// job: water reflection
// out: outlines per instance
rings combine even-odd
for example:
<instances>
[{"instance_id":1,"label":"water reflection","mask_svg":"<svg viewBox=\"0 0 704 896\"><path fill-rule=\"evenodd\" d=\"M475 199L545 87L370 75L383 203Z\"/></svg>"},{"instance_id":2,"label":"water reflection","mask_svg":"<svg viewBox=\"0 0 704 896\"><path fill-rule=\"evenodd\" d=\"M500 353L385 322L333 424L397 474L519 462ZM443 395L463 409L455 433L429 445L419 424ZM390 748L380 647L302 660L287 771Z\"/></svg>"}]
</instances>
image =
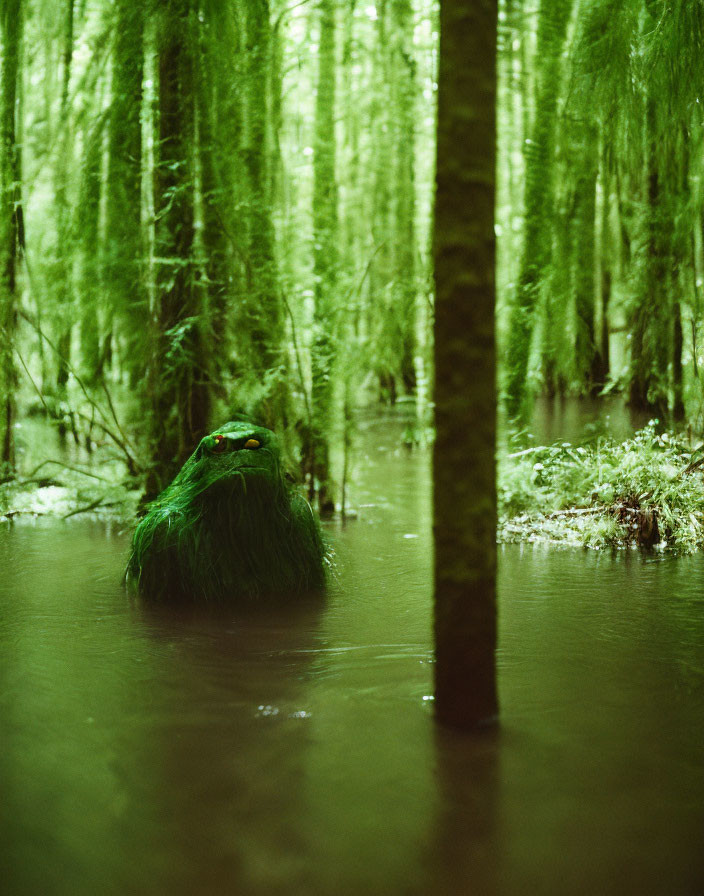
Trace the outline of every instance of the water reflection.
<instances>
[{"instance_id":1,"label":"water reflection","mask_svg":"<svg viewBox=\"0 0 704 896\"><path fill-rule=\"evenodd\" d=\"M119 584L128 538L85 523L0 528L0 738L0 881L13 894L412 893L700 893L704 883L704 559L507 546L500 551L500 730L472 740L437 728L432 721L431 566L429 457L423 451L406 452L388 429L360 433L358 519L332 531L338 550L338 576L325 605L269 614L153 612L127 600Z\"/></svg>"},{"instance_id":2,"label":"water reflection","mask_svg":"<svg viewBox=\"0 0 704 896\"><path fill-rule=\"evenodd\" d=\"M530 429L534 436L537 444L547 444L560 440L567 440L574 443L589 441L599 436L604 436L619 441L629 438L634 431L645 426L649 419L649 415L634 410L627 405L625 397L621 395L615 395L602 398L584 398L562 397L548 398L540 395L535 402Z\"/></svg>"},{"instance_id":3,"label":"water reflection","mask_svg":"<svg viewBox=\"0 0 704 896\"><path fill-rule=\"evenodd\" d=\"M149 847L145 859L152 867L152 876L168 893L224 892L237 880L239 892L275 893L285 886L295 890L306 872L305 845L299 829L290 822L304 812L302 783L312 719L305 686L319 641L317 633L320 605L273 613L172 614L163 610L142 615L145 637L169 653L169 663L150 684L148 692L157 696L144 716L149 731L142 755L135 758L140 780L148 769L144 803L152 809L145 826Z\"/></svg>"},{"instance_id":4,"label":"water reflection","mask_svg":"<svg viewBox=\"0 0 704 896\"><path fill-rule=\"evenodd\" d=\"M434 810L428 829L428 843L423 852L420 879L413 892L424 893L450 893L461 892L471 886L475 892L494 893L499 891L501 870L503 866L501 820L499 813L500 785L498 757L503 734L499 729L488 730L473 738L439 727L434 732L435 771Z\"/></svg>"}]
</instances>

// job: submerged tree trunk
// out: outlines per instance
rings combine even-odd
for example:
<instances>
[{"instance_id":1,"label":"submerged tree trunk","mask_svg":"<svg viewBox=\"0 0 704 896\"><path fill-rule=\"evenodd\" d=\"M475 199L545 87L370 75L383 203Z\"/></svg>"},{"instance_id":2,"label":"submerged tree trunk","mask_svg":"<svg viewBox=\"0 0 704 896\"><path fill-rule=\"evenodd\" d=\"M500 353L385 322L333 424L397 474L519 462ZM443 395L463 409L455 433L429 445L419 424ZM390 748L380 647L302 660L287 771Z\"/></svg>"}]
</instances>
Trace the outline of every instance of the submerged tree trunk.
<instances>
[{"instance_id":1,"label":"submerged tree trunk","mask_svg":"<svg viewBox=\"0 0 704 896\"><path fill-rule=\"evenodd\" d=\"M17 285L17 265L22 236L21 172L20 149L17 140L17 105L20 50L23 24L21 0L8 0L3 5L0 22L2 39L2 69L0 77L0 342L0 466L6 465L12 470L15 462L14 427L16 408L17 373L13 354L17 319L18 290Z\"/></svg>"},{"instance_id":2,"label":"submerged tree trunk","mask_svg":"<svg viewBox=\"0 0 704 896\"><path fill-rule=\"evenodd\" d=\"M438 126L437 187L434 232L435 286L436 437L433 461L435 565L435 710L440 722L468 729L494 720L498 711L495 675L496 617L496 491L495 474L496 412L494 322L495 290L495 240L494 236L496 101L496 0L442 0Z\"/></svg>"}]
</instances>

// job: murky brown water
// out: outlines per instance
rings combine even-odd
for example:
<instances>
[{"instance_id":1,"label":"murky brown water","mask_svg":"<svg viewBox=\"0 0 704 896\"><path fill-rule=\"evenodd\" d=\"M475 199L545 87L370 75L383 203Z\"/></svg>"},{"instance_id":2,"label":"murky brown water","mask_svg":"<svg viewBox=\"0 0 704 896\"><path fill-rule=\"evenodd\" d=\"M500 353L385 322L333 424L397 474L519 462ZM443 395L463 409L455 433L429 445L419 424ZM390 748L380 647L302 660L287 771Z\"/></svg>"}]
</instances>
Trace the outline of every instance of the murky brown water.
<instances>
[{"instance_id":1,"label":"murky brown water","mask_svg":"<svg viewBox=\"0 0 704 896\"><path fill-rule=\"evenodd\" d=\"M391 451L377 427L361 440L369 446L359 465L359 519L331 531L338 547L338 576L326 605L261 616L230 613L216 617L145 611L126 598L119 584L128 536L76 521L0 528L0 889L10 894L466 894L701 894L704 890L704 557L676 559L506 546L500 554L500 731L476 739L437 729L427 697L431 691L430 497L427 454Z\"/></svg>"}]
</instances>

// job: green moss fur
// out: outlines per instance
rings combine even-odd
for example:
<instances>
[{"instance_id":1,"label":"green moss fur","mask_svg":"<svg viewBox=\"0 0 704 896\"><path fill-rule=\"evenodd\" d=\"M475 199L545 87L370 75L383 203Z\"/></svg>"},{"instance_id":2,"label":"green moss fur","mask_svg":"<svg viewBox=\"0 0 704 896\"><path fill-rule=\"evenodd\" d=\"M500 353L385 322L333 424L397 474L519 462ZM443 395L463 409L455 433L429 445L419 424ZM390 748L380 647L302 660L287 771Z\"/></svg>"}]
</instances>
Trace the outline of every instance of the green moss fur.
<instances>
[{"instance_id":1,"label":"green moss fur","mask_svg":"<svg viewBox=\"0 0 704 896\"><path fill-rule=\"evenodd\" d=\"M240 421L230 422L203 439L171 484L148 506L148 511L135 530L126 576L146 599L163 602L185 601L220 603L250 602L320 591L324 586L327 554L318 522L307 501L293 490L283 475L280 450L275 433L262 427Z\"/></svg>"}]
</instances>

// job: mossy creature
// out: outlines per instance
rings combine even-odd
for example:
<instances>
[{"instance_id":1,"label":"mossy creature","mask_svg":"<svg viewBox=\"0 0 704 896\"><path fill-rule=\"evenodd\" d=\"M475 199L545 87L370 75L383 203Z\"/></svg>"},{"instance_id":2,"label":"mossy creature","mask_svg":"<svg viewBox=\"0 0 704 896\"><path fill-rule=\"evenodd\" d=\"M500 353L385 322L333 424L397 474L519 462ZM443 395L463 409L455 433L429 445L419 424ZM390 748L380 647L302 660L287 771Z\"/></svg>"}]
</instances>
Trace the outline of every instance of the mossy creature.
<instances>
[{"instance_id":1,"label":"mossy creature","mask_svg":"<svg viewBox=\"0 0 704 896\"><path fill-rule=\"evenodd\" d=\"M170 485L150 505L134 534L126 576L146 598L163 602L182 601L233 603L319 591L324 586L326 553L318 522L306 500L295 492L284 478L278 441L273 431L240 421L229 423L204 438Z\"/></svg>"}]
</instances>

